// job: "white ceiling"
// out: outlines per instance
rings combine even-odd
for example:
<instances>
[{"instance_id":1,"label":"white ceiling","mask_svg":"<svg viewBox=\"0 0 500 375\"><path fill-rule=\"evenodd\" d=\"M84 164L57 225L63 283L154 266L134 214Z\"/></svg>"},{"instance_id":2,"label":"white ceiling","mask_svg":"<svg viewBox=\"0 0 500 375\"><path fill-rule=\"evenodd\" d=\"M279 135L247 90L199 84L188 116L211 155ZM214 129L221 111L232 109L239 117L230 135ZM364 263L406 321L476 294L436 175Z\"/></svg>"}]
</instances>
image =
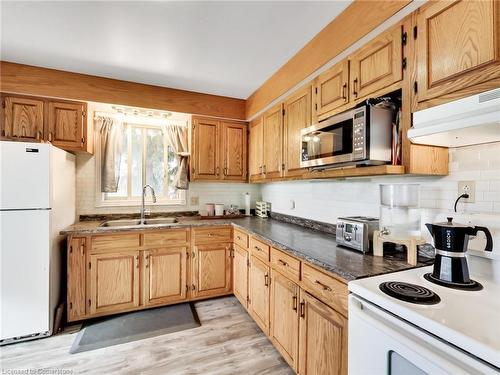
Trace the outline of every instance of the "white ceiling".
<instances>
[{"instance_id":1,"label":"white ceiling","mask_svg":"<svg viewBox=\"0 0 500 375\"><path fill-rule=\"evenodd\" d=\"M246 98L347 6L351 1L278 1L212 2L208 1L162 2L142 2L88 1L80 2L40 1L30 2L1 0L1 60L9 61L156 85L241 98Z\"/></svg>"}]
</instances>

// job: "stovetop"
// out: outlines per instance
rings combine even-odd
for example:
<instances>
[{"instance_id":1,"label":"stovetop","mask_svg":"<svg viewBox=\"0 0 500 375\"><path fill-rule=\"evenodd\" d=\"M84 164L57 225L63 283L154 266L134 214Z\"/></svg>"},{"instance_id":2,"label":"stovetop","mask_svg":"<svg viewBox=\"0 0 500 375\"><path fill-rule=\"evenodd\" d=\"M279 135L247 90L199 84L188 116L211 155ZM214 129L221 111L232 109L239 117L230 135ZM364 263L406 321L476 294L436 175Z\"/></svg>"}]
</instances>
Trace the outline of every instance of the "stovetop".
<instances>
[{"instance_id":1,"label":"stovetop","mask_svg":"<svg viewBox=\"0 0 500 375\"><path fill-rule=\"evenodd\" d=\"M351 292L370 302L411 323L500 368L500 261L496 261L473 256L468 256L470 275L484 286L482 290L460 290L438 285L425 279L424 275L432 271L432 266L403 271L349 282L348 287ZM380 289L380 284L400 282L423 287L439 297L440 301L434 304L416 304L413 300L409 302L395 298ZM413 291L412 293L428 295L423 289Z\"/></svg>"}]
</instances>

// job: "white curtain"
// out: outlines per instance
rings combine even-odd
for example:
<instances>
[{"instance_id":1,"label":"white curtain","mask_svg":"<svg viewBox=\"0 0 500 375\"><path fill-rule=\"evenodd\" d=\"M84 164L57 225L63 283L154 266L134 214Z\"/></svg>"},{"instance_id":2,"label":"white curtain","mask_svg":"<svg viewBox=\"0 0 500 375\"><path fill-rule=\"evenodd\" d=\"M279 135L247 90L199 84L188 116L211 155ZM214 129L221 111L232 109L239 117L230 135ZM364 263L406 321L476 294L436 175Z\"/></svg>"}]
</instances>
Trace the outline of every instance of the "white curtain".
<instances>
[{"instance_id":1,"label":"white curtain","mask_svg":"<svg viewBox=\"0 0 500 375\"><path fill-rule=\"evenodd\" d=\"M98 128L100 132L101 170L101 192L117 192L119 181L119 172L122 149L123 129L123 124L120 122L110 117L98 117L96 121L100 123Z\"/></svg>"},{"instance_id":2,"label":"white curtain","mask_svg":"<svg viewBox=\"0 0 500 375\"><path fill-rule=\"evenodd\" d=\"M174 181L174 185L177 189L186 190L189 188L189 157L188 130L187 126L169 125L162 128L166 143L172 147L178 162L178 169ZM166 165L166 174L168 174L168 165Z\"/></svg>"}]
</instances>

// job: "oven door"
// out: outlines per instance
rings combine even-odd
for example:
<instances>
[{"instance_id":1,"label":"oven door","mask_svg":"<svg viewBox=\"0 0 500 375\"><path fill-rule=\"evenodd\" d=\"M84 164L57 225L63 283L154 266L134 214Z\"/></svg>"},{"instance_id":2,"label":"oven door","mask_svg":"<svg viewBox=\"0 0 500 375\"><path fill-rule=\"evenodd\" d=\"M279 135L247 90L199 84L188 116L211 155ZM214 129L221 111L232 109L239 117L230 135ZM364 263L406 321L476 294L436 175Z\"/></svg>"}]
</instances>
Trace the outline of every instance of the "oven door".
<instances>
[{"instance_id":1,"label":"oven door","mask_svg":"<svg viewBox=\"0 0 500 375\"><path fill-rule=\"evenodd\" d=\"M458 349L450 344L372 304L350 293L349 297L348 342L348 372L353 375L362 374L412 375L431 374L498 374L498 370Z\"/></svg>"},{"instance_id":2,"label":"oven door","mask_svg":"<svg viewBox=\"0 0 500 375\"><path fill-rule=\"evenodd\" d=\"M301 167L309 167L320 166L337 163L344 163L353 161L353 109L332 117L316 125L301 130Z\"/></svg>"}]
</instances>

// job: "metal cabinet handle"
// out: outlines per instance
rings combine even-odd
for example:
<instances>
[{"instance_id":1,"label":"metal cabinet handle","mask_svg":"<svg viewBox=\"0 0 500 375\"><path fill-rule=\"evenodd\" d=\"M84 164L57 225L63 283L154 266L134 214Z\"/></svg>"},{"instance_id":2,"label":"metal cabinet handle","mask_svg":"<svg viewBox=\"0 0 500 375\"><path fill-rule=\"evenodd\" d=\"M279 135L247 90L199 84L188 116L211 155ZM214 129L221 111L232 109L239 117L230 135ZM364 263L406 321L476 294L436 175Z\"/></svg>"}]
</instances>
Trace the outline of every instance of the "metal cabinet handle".
<instances>
[{"instance_id":1,"label":"metal cabinet handle","mask_svg":"<svg viewBox=\"0 0 500 375\"><path fill-rule=\"evenodd\" d=\"M238 234L237 238L238 240L242 240L242 239Z\"/></svg>"},{"instance_id":2,"label":"metal cabinet handle","mask_svg":"<svg viewBox=\"0 0 500 375\"><path fill-rule=\"evenodd\" d=\"M283 259L278 259L278 262L282 264L284 266L288 266L288 263L282 260Z\"/></svg>"},{"instance_id":3,"label":"metal cabinet handle","mask_svg":"<svg viewBox=\"0 0 500 375\"><path fill-rule=\"evenodd\" d=\"M269 276L267 272L264 276L265 286L268 287L269 285Z\"/></svg>"},{"instance_id":4,"label":"metal cabinet handle","mask_svg":"<svg viewBox=\"0 0 500 375\"><path fill-rule=\"evenodd\" d=\"M342 96L345 102L346 100L347 102L347 83L344 83L342 87Z\"/></svg>"},{"instance_id":5,"label":"metal cabinet handle","mask_svg":"<svg viewBox=\"0 0 500 375\"><path fill-rule=\"evenodd\" d=\"M353 81L353 93L356 98L358 95L357 88L358 78L355 78Z\"/></svg>"},{"instance_id":6,"label":"metal cabinet handle","mask_svg":"<svg viewBox=\"0 0 500 375\"><path fill-rule=\"evenodd\" d=\"M259 174L263 174L263 167L261 166L259 166Z\"/></svg>"},{"instance_id":7,"label":"metal cabinet handle","mask_svg":"<svg viewBox=\"0 0 500 375\"><path fill-rule=\"evenodd\" d=\"M303 300L300 304L300 316L301 318L305 318L305 301Z\"/></svg>"},{"instance_id":8,"label":"metal cabinet handle","mask_svg":"<svg viewBox=\"0 0 500 375\"><path fill-rule=\"evenodd\" d=\"M216 169L216 175L219 176L220 174L220 167L217 166Z\"/></svg>"},{"instance_id":9,"label":"metal cabinet handle","mask_svg":"<svg viewBox=\"0 0 500 375\"><path fill-rule=\"evenodd\" d=\"M136 268L139 268L138 258L140 257L136 256L135 257Z\"/></svg>"},{"instance_id":10,"label":"metal cabinet handle","mask_svg":"<svg viewBox=\"0 0 500 375\"><path fill-rule=\"evenodd\" d=\"M254 247L257 251L261 251L262 252L263 251L262 248L258 247L259 246L254 246Z\"/></svg>"},{"instance_id":11,"label":"metal cabinet handle","mask_svg":"<svg viewBox=\"0 0 500 375\"><path fill-rule=\"evenodd\" d=\"M324 289L322 290L328 291L332 291L332 289L328 286L324 284L318 280L316 280L315 283L319 285Z\"/></svg>"},{"instance_id":12,"label":"metal cabinet handle","mask_svg":"<svg viewBox=\"0 0 500 375\"><path fill-rule=\"evenodd\" d=\"M292 299L292 309L295 311L297 311L297 296L294 295Z\"/></svg>"},{"instance_id":13,"label":"metal cabinet handle","mask_svg":"<svg viewBox=\"0 0 500 375\"><path fill-rule=\"evenodd\" d=\"M148 268L149 266L149 254L146 254L145 258L146 260L146 266L144 267Z\"/></svg>"},{"instance_id":14,"label":"metal cabinet handle","mask_svg":"<svg viewBox=\"0 0 500 375\"><path fill-rule=\"evenodd\" d=\"M49 132L48 137L49 142L52 142L53 138L53 133L51 132Z\"/></svg>"},{"instance_id":15,"label":"metal cabinet handle","mask_svg":"<svg viewBox=\"0 0 500 375\"><path fill-rule=\"evenodd\" d=\"M266 174L266 165L263 165L263 172L261 173Z\"/></svg>"},{"instance_id":16,"label":"metal cabinet handle","mask_svg":"<svg viewBox=\"0 0 500 375\"><path fill-rule=\"evenodd\" d=\"M226 167L224 167L223 172L224 176L228 176L227 175L228 168Z\"/></svg>"}]
</instances>

